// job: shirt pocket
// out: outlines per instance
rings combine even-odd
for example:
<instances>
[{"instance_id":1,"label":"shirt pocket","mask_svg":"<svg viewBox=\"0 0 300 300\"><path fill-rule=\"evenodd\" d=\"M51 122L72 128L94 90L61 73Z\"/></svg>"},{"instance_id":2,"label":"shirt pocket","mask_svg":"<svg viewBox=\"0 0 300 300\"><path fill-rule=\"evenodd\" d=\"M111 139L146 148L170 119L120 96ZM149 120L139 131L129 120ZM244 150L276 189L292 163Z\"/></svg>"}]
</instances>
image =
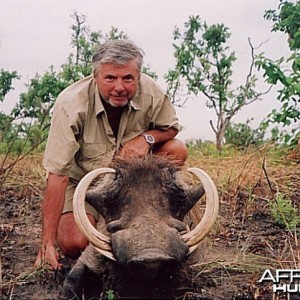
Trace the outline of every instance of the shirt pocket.
<instances>
[{"instance_id":1,"label":"shirt pocket","mask_svg":"<svg viewBox=\"0 0 300 300\"><path fill-rule=\"evenodd\" d=\"M107 146L106 144L98 143L83 143L80 148L78 155L77 163L85 172L89 172L96 168L97 167L101 166L102 162L103 162L107 152Z\"/></svg>"}]
</instances>

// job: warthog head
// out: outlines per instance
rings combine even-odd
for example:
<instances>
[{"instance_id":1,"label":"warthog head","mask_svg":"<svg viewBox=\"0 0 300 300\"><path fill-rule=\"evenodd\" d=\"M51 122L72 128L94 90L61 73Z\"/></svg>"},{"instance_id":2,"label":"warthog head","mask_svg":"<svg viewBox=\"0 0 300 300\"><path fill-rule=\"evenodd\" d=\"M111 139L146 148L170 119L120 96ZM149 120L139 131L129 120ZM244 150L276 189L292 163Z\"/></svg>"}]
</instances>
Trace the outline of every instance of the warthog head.
<instances>
[{"instance_id":1,"label":"warthog head","mask_svg":"<svg viewBox=\"0 0 300 300\"><path fill-rule=\"evenodd\" d=\"M126 162L116 164L114 169L99 169L92 172L80 182L74 198L76 220L79 226L89 239L91 243L105 255L123 264L141 264L156 268L158 263L170 261L182 262L186 259L188 254L192 252L211 229L216 219L218 212L218 200L216 188L210 178L201 169L188 169L201 180L202 185L189 187L178 179L179 169L173 164L164 159L154 156L150 156L143 159L136 159ZM183 219L205 192L208 198L206 211L202 220L195 229L189 232L187 226L183 223ZM84 199L96 208L106 221L106 227L111 236L105 236L94 229L85 216L85 211L77 206L83 205ZM107 173L115 173L114 179L105 187L94 188L87 192L88 187L97 175Z\"/></svg>"},{"instance_id":2,"label":"warthog head","mask_svg":"<svg viewBox=\"0 0 300 300\"><path fill-rule=\"evenodd\" d=\"M92 253L100 253L114 261L118 264L132 270L146 274L151 278L157 276L161 269L165 269L172 265L183 263L195 249L212 228L218 214L218 197L216 187L208 175L200 169L192 168L187 170L200 179L202 184L195 186L190 186L183 182L180 175L180 169L166 159L155 156L148 156L144 158L139 158L117 163L111 168L97 169L86 175L80 182L75 192L74 199L74 211L75 219L80 229L87 237L93 248L97 250ZM183 223L184 217L204 194L206 194L206 207L203 217L192 231ZM92 205L104 218L108 234L104 234L93 227L87 218L84 204L85 200ZM107 173L112 174L111 179L104 184L94 185L93 189L88 189L92 182L99 181L99 176ZM72 281L77 280L77 273L73 270ZM89 269L97 269L94 263L90 264ZM91 261L90 258L80 260L86 265L85 261ZM68 284L70 289L71 278Z\"/></svg>"}]
</instances>

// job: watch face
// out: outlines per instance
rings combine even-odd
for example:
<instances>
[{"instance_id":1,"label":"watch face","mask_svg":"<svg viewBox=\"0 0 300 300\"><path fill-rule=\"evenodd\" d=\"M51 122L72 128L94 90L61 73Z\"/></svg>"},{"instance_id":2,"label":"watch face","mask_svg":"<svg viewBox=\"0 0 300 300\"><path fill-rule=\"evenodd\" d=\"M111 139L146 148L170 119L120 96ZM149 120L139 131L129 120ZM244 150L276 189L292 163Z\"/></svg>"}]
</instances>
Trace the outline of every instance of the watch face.
<instances>
[{"instance_id":1,"label":"watch face","mask_svg":"<svg viewBox=\"0 0 300 300\"><path fill-rule=\"evenodd\" d=\"M150 144L153 145L155 142L154 137L151 135L145 134L144 136L146 141Z\"/></svg>"}]
</instances>

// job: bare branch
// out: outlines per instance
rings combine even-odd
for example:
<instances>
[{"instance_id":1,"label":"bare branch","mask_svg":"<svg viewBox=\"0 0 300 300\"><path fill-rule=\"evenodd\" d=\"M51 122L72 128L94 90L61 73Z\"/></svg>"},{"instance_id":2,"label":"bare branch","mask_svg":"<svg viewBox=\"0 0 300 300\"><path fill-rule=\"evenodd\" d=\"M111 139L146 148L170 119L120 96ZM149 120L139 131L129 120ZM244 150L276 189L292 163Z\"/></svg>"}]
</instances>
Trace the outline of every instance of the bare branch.
<instances>
[{"instance_id":1,"label":"bare branch","mask_svg":"<svg viewBox=\"0 0 300 300\"><path fill-rule=\"evenodd\" d=\"M212 120L208 121L210 122L210 125L212 129L214 132L215 133L217 133L217 131L214 126Z\"/></svg>"}]
</instances>

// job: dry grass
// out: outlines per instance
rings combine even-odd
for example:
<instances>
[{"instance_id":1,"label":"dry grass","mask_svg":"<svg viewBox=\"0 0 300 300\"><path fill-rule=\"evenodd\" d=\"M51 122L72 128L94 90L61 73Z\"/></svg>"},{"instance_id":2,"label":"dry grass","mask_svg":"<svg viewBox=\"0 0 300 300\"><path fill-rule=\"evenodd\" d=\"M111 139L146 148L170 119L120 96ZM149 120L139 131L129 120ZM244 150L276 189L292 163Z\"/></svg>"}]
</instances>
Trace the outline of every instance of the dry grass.
<instances>
[{"instance_id":1,"label":"dry grass","mask_svg":"<svg viewBox=\"0 0 300 300\"><path fill-rule=\"evenodd\" d=\"M293 181L299 179L299 166L300 154L297 156L293 156L289 153L278 158L278 152L272 153L273 145L266 145L260 148L251 150L245 153L238 151L234 151L227 156L205 155L201 153L201 149L189 156L185 166L192 167L199 167L206 171L214 180L219 189L225 192L229 190L236 191L241 187L253 187L260 181L267 181L262 167L265 159L266 163L267 175L272 183L276 184L280 190L287 194L291 195L290 182L293 186ZM42 166L42 153L29 155L15 165L10 172L1 176L5 178L5 186L18 186L31 185L39 188L44 186L45 182L45 171ZM0 155L0 163L1 169L5 169L16 160L12 157L7 159L2 155ZM5 158L5 165L2 164Z\"/></svg>"},{"instance_id":2,"label":"dry grass","mask_svg":"<svg viewBox=\"0 0 300 300\"><path fill-rule=\"evenodd\" d=\"M220 217L212 234L213 244L208 254L208 260L203 263L202 268L211 270L217 268L228 271L237 270L255 275L260 270L280 268L300 269L300 254L298 230L279 229L268 235L263 228L255 228L251 231L249 226L255 224L254 217L262 213L271 219L269 206L272 201L276 201L276 196L280 194L291 200L299 212L300 202L300 170L299 166L300 152L280 152L271 145L264 146L244 153L235 151L230 155L209 156L201 154L201 149L188 159L188 165L203 169L213 178L218 188L221 205ZM231 235L237 239L226 243L225 239ZM217 247L218 251L214 254L213 247ZM195 214L202 213L199 207Z\"/></svg>"},{"instance_id":3,"label":"dry grass","mask_svg":"<svg viewBox=\"0 0 300 300\"><path fill-rule=\"evenodd\" d=\"M277 153L273 153L271 144L266 146L243 153L243 152L236 151L229 156L207 156L201 155L201 150L197 156L190 156L187 163L190 166L198 167L204 169L215 181L218 186L224 189L227 188L236 189L240 186L246 187L249 185L253 186L264 177L263 164L266 161L267 172L269 177L275 182L284 180L285 179L289 180L291 175L295 173L297 165L296 160L291 160L289 156L285 155L281 157L277 157Z\"/></svg>"},{"instance_id":4,"label":"dry grass","mask_svg":"<svg viewBox=\"0 0 300 300\"><path fill-rule=\"evenodd\" d=\"M27 156L14 165L12 168L9 168L10 165L14 164L16 158L12 156L8 158L0 154L0 169L5 170L5 172L0 175L0 186L10 187L14 187L33 190L36 194L42 194L43 189L45 185L45 176L46 174L44 169L42 166L42 154L38 153L39 154L32 154Z\"/></svg>"},{"instance_id":5,"label":"dry grass","mask_svg":"<svg viewBox=\"0 0 300 300\"><path fill-rule=\"evenodd\" d=\"M202 152L201 148L192 150L185 167L199 167L209 174L215 182L219 192L221 207L219 219L212 232L206 260L199 265L195 266L201 269L197 276L207 276L221 269L223 275L233 281L235 277L231 274L246 274L251 282L251 290L257 299L265 299L260 297L261 290L255 285L259 275L267 268L287 268L300 269L300 250L298 240L298 230L293 231L277 228L275 235L273 225L266 229L257 227L255 217L261 213L270 218L269 202L276 201L276 195L279 193L288 197L299 210L300 204L300 170L299 165L300 157L299 152L280 152L271 145L264 145L263 147L242 152L236 150L225 152L219 155L215 153L209 154ZM22 195L32 192L36 195L42 195L45 184L45 172L41 164L43 154L34 154L23 159L14 166L11 171L2 174L3 186L19 191L18 199L22 199ZM13 158L6 160L5 165L1 163L5 158L0 156L0 169L4 169L13 162ZM204 209L202 204L193 213L199 218ZM1 255L0 257L0 287L1 285ZM278 232L280 238L275 237ZM6 226L0 222L0 226Z\"/></svg>"},{"instance_id":6,"label":"dry grass","mask_svg":"<svg viewBox=\"0 0 300 300\"><path fill-rule=\"evenodd\" d=\"M275 194L279 193L283 194L297 202L295 198L300 195L299 187L300 171L299 165L300 157L300 153L296 156L289 153L280 153L274 150L272 145L266 145L262 147L245 153L236 151L232 155L224 156L205 156L201 154L201 150L195 155L188 158L187 165L201 168L207 172L214 180L221 196L221 201L229 202L233 205L232 210L234 211L237 204L237 197L241 194L248 197L250 202L254 198L268 201L273 199Z\"/></svg>"}]
</instances>

